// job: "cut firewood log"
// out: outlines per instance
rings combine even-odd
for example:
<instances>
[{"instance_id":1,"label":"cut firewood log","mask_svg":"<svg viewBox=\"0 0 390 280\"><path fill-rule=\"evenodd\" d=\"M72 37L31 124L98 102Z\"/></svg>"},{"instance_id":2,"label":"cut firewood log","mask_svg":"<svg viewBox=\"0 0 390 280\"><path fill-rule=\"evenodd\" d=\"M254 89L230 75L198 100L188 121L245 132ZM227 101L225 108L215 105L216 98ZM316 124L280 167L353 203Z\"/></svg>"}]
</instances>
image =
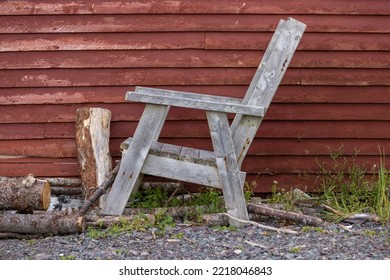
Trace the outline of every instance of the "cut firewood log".
<instances>
[{"instance_id":1,"label":"cut firewood log","mask_svg":"<svg viewBox=\"0 0 390 280\"><path fill-rule=\"evenodd\" d=\"M34 234L42 235L49 234L64 234L79 233L85 231L86 225L86 221L84 216L80 216L76 214L67 215L51 212L50 213L30 214L22 214L4 213L0 215L0 232L5 233Z\"/></svg>"},{"instance_id":2,"label":"cut firewood log","mask_svg":"<svg viewBox=\"0 0 390 280\"><path fill-rule=\"evenodd\" d=\"M44 180L48 181L51 186L56 186L61 187L59 186L66 187L80 187L82 183L81 179L77 178L63 178L54 177L50 178L41 178Z\"/></svg>"},{"instance_id":3,"label":"cut firewood log","mask_svg":"<svg viewBox=\"0 0 390 280\"><path fill-rule=\"evenodd\" d=\"M30 175L25 178L19 177L11 177L13 178L5 177L0 177L0 210L17 210L21 212L31 212L34 210L45 210L49 207L50 201L51 192L50 185L46 180L39 180L35 178L31 173Z\"/></svg>"},{"instance_id":4,"label":"cut firewood log","mask_svg":"<svg viewBox=\"0 0 390 280\"><path fill-rule=\"evenodd\" d=\"M109 152L110 123L111 117L111 113L109 110L100 108L81 108L77 110L76 123L76 139L78 160L84 195L85 199L88 199L93 193L98 186L100 186L109 175L112 165L112 161ZM104 196L102 196L99 203L100 208L104 202Z\"/></svg>"}]
</instances>

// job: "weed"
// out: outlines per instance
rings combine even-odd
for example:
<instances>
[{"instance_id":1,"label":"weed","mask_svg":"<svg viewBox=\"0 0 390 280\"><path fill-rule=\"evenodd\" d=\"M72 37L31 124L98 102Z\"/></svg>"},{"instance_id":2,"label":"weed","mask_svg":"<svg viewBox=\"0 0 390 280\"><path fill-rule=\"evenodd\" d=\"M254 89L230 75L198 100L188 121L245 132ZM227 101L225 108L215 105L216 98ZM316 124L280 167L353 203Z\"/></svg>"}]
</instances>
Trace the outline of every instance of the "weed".
<instances>
[{"instance_id":1,"label":"weed","mask_svg":"<svg viewBox=\"0 0 390 280\"><path fill-rule=\"evenodd\" d=\"M171 236L172 239L180 239L184 238L184 234L181 232L177 234Z\"/></svg>"},{"instance_id":2,"label":"weed","mask_svg":"<svg viewBox=\"0 0 390 280\"><path fill-rule=\"evenodd\" d=\"M216 231L238 231L238 228L233 226L215 226L213 227L210 228Z\"/></svg>"},{"instance_id":3,"label":"weed","mask_svg":"<svg viewBox=\"0 0 390 280\"><path fill-rule=\"evenodd\" d=\"M277 185L279 183L275 180L274 183L271 189L272 191L272 195L269 201L269 203L274 204L278 204L282 205L283 209L287 211L291 211L295 210L296 206L295 207L296 203L297 200L303 198L298 194L292 190L288 191L282 188L280 190Z\"/></svg>"},{"instance_id":4,"label":"weed","mask_svg":"<svg viewBox=\"0 0 390 280\"><path fill-rule=\"evenodd\" d=\"M151 226L151 225L147 218L141 215L135 217L131 222L123 218L119 218L119 223L116 223L104 230L101 223L98 227L87 227L87 235L89 238L96 239L110 237L116 237L124 232L130 232L134 230L143 231L147 228Z\"/></svg>"},{"instance_id":5,"label":"weed","mask_svg":"<svg viewBox=\"0 0 390 280\"><path fill-rule=\"evenodd\" d=\"M351 215L357 213L371 213L377 215L383 224L390 220L390 207L389 196L390 180L384 164L384 155L380 159L380 165L378 171L375 170L376 166L369 172L363 165L358 165L355 160L357 155L356 153L351 162L342 156L341 150L331 155L333 162L330 168L324 164L320 164L321 175L320 179L322 190L321 202L330 206L340 214L328 214L328 217L336 223ZM368 173L374 173L378 177L377 181L374 180L375 176L367 176Z\"/></svg>"},{"instance_id":6,"label":"weed","mask_svg":"<svg viewBox=\"0 0 390 280\"><path fill-rule=\"evenodd\" d=\"M363 235L367 236L368 237L372 237L378 235L378 233L376 231L367 229L363 231Z\"/></svg>"},{"instance_id":7,"label":"weed","mask_svg":"<svg viewBox=\"0 0 390 280\"><path fill-rule=\"evenodd\" d=\"M292 253L298 253L302 251L302 247L293 247L289 249L289 252Z\"/></svg>"},{"instance_id":8,"label":"weed","mask_svg":"<svg viewBox=\"0 0 390 280\"><path fill-rule=\"evenodd\" d=\"M314 231L320 233L325 233L325 229L320 227L307 226L303 226L301 230L302 232L306 233Z\"/></svg>"},{"instance_id":9,"label":"weed","mask_svg":"<svg viewBox=\"0 0 390 280\"><path fill-rule=\"evenodd\" d=\"M76 260L76 256L72 255L66 256L60 255L60 260Z\"/></svg>"}]
</instances>

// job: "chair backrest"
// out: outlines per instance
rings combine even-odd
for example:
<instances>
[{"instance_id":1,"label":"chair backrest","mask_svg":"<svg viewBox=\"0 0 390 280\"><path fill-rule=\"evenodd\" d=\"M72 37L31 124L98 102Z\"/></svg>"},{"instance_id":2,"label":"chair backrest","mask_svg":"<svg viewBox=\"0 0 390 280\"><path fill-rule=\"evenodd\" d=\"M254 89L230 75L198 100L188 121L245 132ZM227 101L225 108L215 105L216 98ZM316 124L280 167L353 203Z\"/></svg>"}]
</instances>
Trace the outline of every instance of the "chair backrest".
<instances>
[{"instance_id":1,"label":"chair backrest","mask_svg":"<svg viewBox=\"0 0 390 280\"><path fill-rule=\"evenodd\" d=\"M278 25L264 55L248 89L243 100L244 104L264 107L265 112L267 110L290 62L304 32L306 25L290 17L287 21L281 20ZM241 166L243 160L254 138L261 123L262 118L245 115L237 114L232 123L231 130L238 164Z\"/></svg>"}]
</instances>

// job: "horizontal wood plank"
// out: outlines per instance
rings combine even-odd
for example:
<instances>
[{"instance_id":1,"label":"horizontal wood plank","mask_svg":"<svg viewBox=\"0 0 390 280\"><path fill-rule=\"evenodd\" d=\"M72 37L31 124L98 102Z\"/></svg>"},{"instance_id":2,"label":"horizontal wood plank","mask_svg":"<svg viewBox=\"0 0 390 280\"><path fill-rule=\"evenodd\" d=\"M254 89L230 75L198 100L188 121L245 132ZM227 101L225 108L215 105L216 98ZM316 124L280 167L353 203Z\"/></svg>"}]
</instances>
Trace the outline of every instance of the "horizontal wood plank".
<instances>
[{"instance_id":1,"label":"horizontal wood plank","mask_svg":"<svg viewBox=\"0 0 390 280\"><path fill-rule=\"evenodd\" d=\"M0 87L62 87L85 86L110 86L141 85L153 86L160 85L241 85L249 84L255 70L250 68L230 68L226 69L222 68L177 68L129 69L75 69L71 71L63 69L37 70L0 70ZM300 71L293 69L288 70L282 83L285 84L299 84L300 80Z\"/></svg>"},{"instance_id":2,"label":"horizontal wood plank","mask_svg":"<svg viewBox=\"0 0 390 280\"><path fill-rule=\"evenodd\" d=\"M367 51L386 51L390 50L390 44L387 34L366 34L362 33L358 34L350 33L334 33L330 34L324 33L305 33L297 50L317 50L319 51L330 50ZM205 34L205 44L207 49L245 49L252 50L265 49L271 37L271 33L261 33L241 32L243 33L235 32L209 32Z\"/></svg>"},{"instance_id":3,"label":"horizontal wood plank","mask_svg":"<svg viewBox=\"0 0 390 280\"><path fill-rule=\"evenodd\" d=\"M337 153L350 156L356 155L361 156L369 155L373 156L378 155L378 147L383 147L385 151L390 150L390 141L387 139L301 139L288 138L255 138L247 155L276 156L329 156ZM57 158L77 157L75 139L67 138L69 139L45 139L3 140L0 141L0 155L7 156L51 157ZM199 149L212 151L211 139L207 138L163 138L159 140L163 143L168 143L181 146L193 147ZM126 139L122 138L112 138L110 142L110 155L117 157L121 156L120 145ZM187 156L192 155L199 159L200 154L195 154L193 149L190 150L183 148L179 156L184 160Z\"/></svg>"},{"instance_id":4,"label":"horizontal wood plank","mask_svg":"<svg viewBox=\"0 0 390 280\"><path fill-rule=\"evenodd\" d=\"M377 104L312 104L314 103L305 104L275 103L270 106L264 119L274 121L280 120L301 121L328 121L326 120L341 121L390 121L390 103ZM143 111L144 104L140 103L128 104L129 103L109 104L101 104L85 103L87 104L57 105L40 105L39 114L37 114L36 105L0 106L0 123L42 123L46 122L57 123L75 122L75 118L76 110L81 107L98 107L108 109L112 112L112 121L131 121L133 122L138 121ZM205 113L195 109L172 107L167 121L206 120Z\"/></svg>"},{"instance_id":5,"label":"horizontal wood plank","mask_svg":"<svg viewBox=\"0 0 390 280\"><path fill-rule=\"evenodd\" d=\"M0 34L0 52L21 51L48 51L71 50L127 50L192 49L217 49L238 50L242 49L251 50L265 50L273 33L243 32L176 32L174 33L114 33L104 34L100 33L82 34ZM390 44L387 34L373 34L335 33L331 34L323 33L305 33L297 50L309 50L362 51L390 51Z\"/></svg>"},{"instance_id":6,"label":"horizontal wood plank","mask_svg":"<svg viewBox=\"0 0 390 280\"><path fill-rule=\"evenodd\" d=\"M39 21L35 20L35 16L25 16L21 17L9 16L4 16L0 17L0 33L84 33L111 32L115 33L126 32L207 32L213 31L224 32L273 32L281 16L277 15L187 15L173 14L175 15L152 15L147 15L71 15L73 16L65 15L41 16ZM296 15L290 14L290 16L308 25L306 32L310 32L375 33L390 33L390 28L388 22L388 17L379 15L371 16L349 15L345 16L333 15L325 15L321 16L311 15Z\"/></svg>"},{"instance_id":7,"label":"horizontal wood plank","mask_svg":"<svg viewBox=\"0 0 390 280\"><path fill-rule=\"evenodd\" d=\"M107 103L125 103L124 95L126 91L135 89L135 86L96 87L92 87L42 88L0 88L0 104L5 105L61 104L94 104L94 106L102 106ZM389 104L390 102L389 88L386 86L372 86L368 87L354 86L305 86L283 85L279 87L272 104L281 103L317 103L370 104L378 103ZM221 85L217 86L203 85L197 86L157 86L160 88L183 91L233 97L242 99L248 86L245 85Z\"/></svg>"},{"instance_id":8,"label":"horizontal wood plank","mask_svg":"<svg viewBox=\"0 0 390 280\"><path fill-rule=\"evenodd\" d=\"M265 120L260 127L257 137L266 138L292 138L302 140L306 138L329 139L337 138L344 139L390 139L390 133L388 129L388 121L289 121L285 120L281 121L269 121ZM205 121L169 121L164 126L161 137L172 138L202 138L209 137L209 130ZM6 124L1 126L0 134L0 138L7 139L29 139L29 133L37 129L42 129L42 124L37 124L21 125L16 129L14 124ZM43 123L44 131L43 138L74 138L75 132L74 123ZM113 122L111 126L111 136L114 138L126 138L133 135L137 122ZM20 133L8 132L10 128ZM37 137L42 136L42 131ZM20 128L25 129L20 132Z\"/></svg>"},{"instance_id":9,"label":"horizontal wood plank","mask_svg":"<svg viewBox=\"0 0 390 280\"><path fill-rule=\"evenodd\" d=\"M386 0L370 2L360 0L352 2L348 0L332 0L328 1L314 0L309 1L291 0L287 2L276 2L272 0L225 0L224 5L220 5L220 1L216 0L210 0L206 2L201 0L191 1L180 0L176 1L133 1L129 2L119 1L99 1L85 0L81 2L76 2L72 0L61 1L57 0L52 1L46 0L30 0L20 1L10 0L0 3L0 15L51 15L56 14L60 15L77 14L140 14L144 13L153 14L167 14L171 13L192 14L200 14L207 13L224 14L228 13L237 14L284 14L288 15L293 14L349 14L390 14L390 8Z\"/></svg>"},{"instance_id":10,"label":"horizontal wood plank","mask_svg":"<svg viewBox=\"0 0 390 280\"><path fill-rule=\"evenodd\" d=\"M102 33L80 34L0 34L0 52L15 51L40 51L47 50L51 51L66 50L123 50L146 49L195 49L204 48L204 34L200 32L187 32L183 33L120 33L106 34Z\"/></svg>"},{"instance_id":11,"label":"horizontal wood plank","mask_svg":"<svg viewBox=\"0 0 390 280\"><path fill-rule=\"evenodd\" d=\"M264 53L263 51L217 50L132 50L126 51L121 50L117 51L79 51L25 52L0 52L0 69L30 69L77 68L121 68L186 67L196 68L201 67L233 67L237 68L252 67L257 67ZM358 56L356 52L334 51L326 51L319 53L316 51L300 51L295 53L292 61L289 67L322 68L390 68L390 53L373 51L367 52L359 52Z\"/></svg>"}]
</instances>

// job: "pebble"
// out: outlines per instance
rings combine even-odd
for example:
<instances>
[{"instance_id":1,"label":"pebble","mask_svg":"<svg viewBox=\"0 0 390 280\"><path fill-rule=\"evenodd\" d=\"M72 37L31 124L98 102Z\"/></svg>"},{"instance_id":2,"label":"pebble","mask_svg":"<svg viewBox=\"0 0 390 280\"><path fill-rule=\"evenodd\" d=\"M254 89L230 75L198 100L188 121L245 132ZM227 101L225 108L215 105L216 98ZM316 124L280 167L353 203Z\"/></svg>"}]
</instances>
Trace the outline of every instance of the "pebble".
<instances>
[{"instance_id":1,"label":"pebble","mask_svg":"<svg viewBox=\"0 0 390 280\"><path fill-rule=\"evenodd\" d=\"M161 232L152 238L152 230L141 232L124 233L116 237L111 237L92 239L85 233L76 235L62 236L55 236L32 241L18 240L0 240L0 259L9 260L35 259L39 260L50 259L58 260L62 257L72 256L76 259L81 260L108 259L155 259L235 259L272 260L295 259L320 260L327 259L334 260L338 259L349 260L356 259L360 260L377 259L390 259L390 226L372 225L358 225L351 228L363 234L353 234L348 232L334 231L322 232L312 231L303 233L297 225L293 228L300 233L295 235L263 231L251 226L236 231L214 230L201 226L186 227L182 226L170 228L168 232ZM369 237L363 233L368 230L372 230L378 233ZM168 242L178 234L182 235L178 242ZM301 248L300 252L291 252L290 248ZM266 248L256 246L252 244L263 244Z\"/></svg>"}]
</instances>

